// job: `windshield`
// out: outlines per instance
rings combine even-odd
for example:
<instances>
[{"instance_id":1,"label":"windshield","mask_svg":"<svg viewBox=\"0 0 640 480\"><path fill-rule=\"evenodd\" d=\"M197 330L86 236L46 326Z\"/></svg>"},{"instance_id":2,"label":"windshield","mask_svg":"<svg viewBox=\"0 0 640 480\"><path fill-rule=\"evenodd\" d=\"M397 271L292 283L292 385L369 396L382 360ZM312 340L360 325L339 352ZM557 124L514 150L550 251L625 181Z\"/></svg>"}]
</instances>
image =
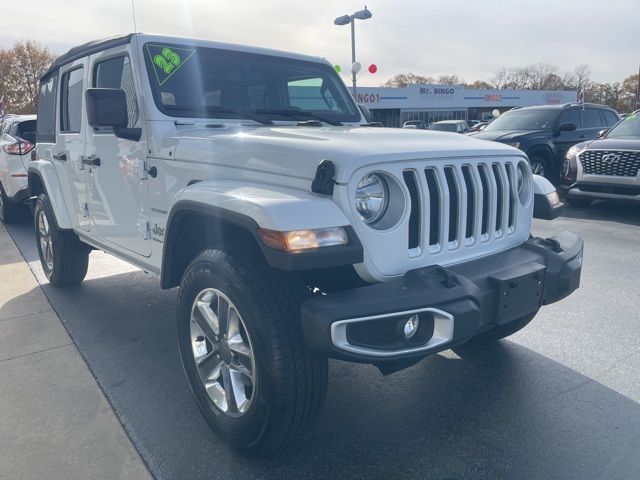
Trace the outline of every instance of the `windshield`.
<instances>
[{"instance_id":1,"label":"windshield","mask_svg":"<svg viewBox=\"0 0 640 480\"><path fill-rule=\"evenodd\" d=\"M631 114L624 118L621 122L614 126L606 136L606 138L631 139L640 139L640 113L636 112Z\"/></svg>"},{"instance_id":2,"label":"windshield","mask_svg":"<svg viewBox=\"0 0 640 480\"><path fill-rule=\"evenodd\" d=\"M331 122L357 122L361 120L359 111L348 91L331 66L315 62L251 53L185 45L175 45L146 43L144 47L144 55L155 102L160 111L174 117L231 118L248 118L245 114L253 114L269 120L293 121L298 119L292 112L306 112L307 116L301 115L299 120L308 120L310 113Z\"/></svg>"},{"instance_id":3,"label":"windshield","mask_svg":"<svg viewBox=\"0 0 640 480\"><path fill-rule=\"evenodd\" d=\"M455 124L433 123L430 127L431 131L432 130L451 132L456 132L456 129L457 125Z\"/></svg>"},{"instance_id":4,"label":"windshield","mask_svg":"<svg viewBox=\"0 0 640 480\"><path fill-rule=\"evenodd\" d=\"M559 115L560 110L552 109L529 109L525 110L517 110L506 112L495 119L484 129L484 131L499 130L532 130L551 129Z\"/></svg>"}]
</instances>

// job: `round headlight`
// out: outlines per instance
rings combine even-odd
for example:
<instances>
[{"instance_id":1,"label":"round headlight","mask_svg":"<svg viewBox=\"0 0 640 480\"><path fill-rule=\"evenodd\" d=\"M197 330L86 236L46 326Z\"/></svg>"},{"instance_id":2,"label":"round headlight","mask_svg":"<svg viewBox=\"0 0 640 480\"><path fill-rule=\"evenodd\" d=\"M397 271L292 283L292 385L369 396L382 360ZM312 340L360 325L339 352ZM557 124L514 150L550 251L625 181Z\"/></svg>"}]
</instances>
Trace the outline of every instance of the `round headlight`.
<instances>
[{"instance_id":1,"label":"round headlight","mask_svg":"<svg viewBox=\"0 0 640 480\"><path fill-rule=\"evenodd\" d=\"M356 191L356 208L362 219L367 224L372 224L381 219L385 212L388 204L388 186L386 180L379 174L372 173L367 175L358 183Z\"/></svg>"}]
</instances>

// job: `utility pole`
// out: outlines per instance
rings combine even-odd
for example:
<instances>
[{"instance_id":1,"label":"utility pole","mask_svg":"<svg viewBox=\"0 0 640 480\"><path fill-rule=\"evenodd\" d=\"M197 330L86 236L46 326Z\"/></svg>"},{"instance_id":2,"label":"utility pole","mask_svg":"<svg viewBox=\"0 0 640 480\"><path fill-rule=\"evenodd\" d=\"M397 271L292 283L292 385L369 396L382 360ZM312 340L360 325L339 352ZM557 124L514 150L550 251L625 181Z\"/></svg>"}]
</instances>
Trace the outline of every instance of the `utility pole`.
<instances>
[{"instance_id":1,"label":"utility pole","mask_svg":"<svg viewBox=\"0 0 640 480\"><path fill-rule=\"evenodd\" d=\"M350 24L351 30L352 63L351 69L352 77L352 84L353 92L352 92L354 99L357 99L356 92L356 83L357 79L356 77L357 73L353 68L356 62L355 41L355 20L366 20L371 18L372 14L365 5L365 9L358 11L351 15L344 15L335 19L333 24L340 26Z\"/></svg>"}]
</instances>

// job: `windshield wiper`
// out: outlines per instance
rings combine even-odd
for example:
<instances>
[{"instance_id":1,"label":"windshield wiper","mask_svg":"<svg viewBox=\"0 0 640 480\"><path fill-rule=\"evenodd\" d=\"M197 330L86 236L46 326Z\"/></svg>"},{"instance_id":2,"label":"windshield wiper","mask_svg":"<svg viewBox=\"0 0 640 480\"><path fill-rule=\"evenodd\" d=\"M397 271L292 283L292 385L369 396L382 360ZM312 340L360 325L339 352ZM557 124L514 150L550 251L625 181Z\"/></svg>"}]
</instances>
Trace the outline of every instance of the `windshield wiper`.
<instances>
[{"instance_id":1,"label":"windshield wiper","mask_svg":"<svg viewBox=\"0 0 640 480\"><path fill-rule=\"evenodd\" d=\"M177 111L198 112L204 112L207 114L233 114L245 119L252 120L264 125L272 125L273 121L261 115L231 108L215 106L201 106L203 107L193 106L165 105L166 109Z\"/></svg>"},{"instance_id":2,"label":"windshield wiper","mask_svg":"<svg viewBox=\"0 0 640 480\"><path fill-rule=\"evenodd\" d=\"M258 109L254 111L257 114L277 115L294 118L299 117L305 117L321 121L330 125L335 126L340 126L343 124L341 122L330 119L324 116L313 113L313 112L295 109Z\"/></svg>"}]
</instances>

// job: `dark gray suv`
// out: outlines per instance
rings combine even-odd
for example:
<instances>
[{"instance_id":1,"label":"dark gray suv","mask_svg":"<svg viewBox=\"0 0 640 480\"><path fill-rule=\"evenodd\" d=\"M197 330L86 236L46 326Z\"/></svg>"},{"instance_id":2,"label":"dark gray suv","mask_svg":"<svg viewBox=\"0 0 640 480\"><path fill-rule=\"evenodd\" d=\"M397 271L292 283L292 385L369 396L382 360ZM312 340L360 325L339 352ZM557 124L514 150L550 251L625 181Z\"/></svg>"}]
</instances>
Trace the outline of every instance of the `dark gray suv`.
<instances>
[{"instance_id":1,"label":"dark gray suv","mask_svg":"<svg viewBox=\"0 0 640 480\"><path fill-rule=\"evenodd\" d=\"M561 105L550 105L520 108L508 111L498 117L481 132L469 134L476 138L496 141L509 144L527 153L534 173L545 176L556 183L559 179L560 171L567 152L575 144L597 138L598 132L614 125L620 120L620 116L615 110L603 105L583 103L572 103Z\"/></svg>"}]
</instances>

